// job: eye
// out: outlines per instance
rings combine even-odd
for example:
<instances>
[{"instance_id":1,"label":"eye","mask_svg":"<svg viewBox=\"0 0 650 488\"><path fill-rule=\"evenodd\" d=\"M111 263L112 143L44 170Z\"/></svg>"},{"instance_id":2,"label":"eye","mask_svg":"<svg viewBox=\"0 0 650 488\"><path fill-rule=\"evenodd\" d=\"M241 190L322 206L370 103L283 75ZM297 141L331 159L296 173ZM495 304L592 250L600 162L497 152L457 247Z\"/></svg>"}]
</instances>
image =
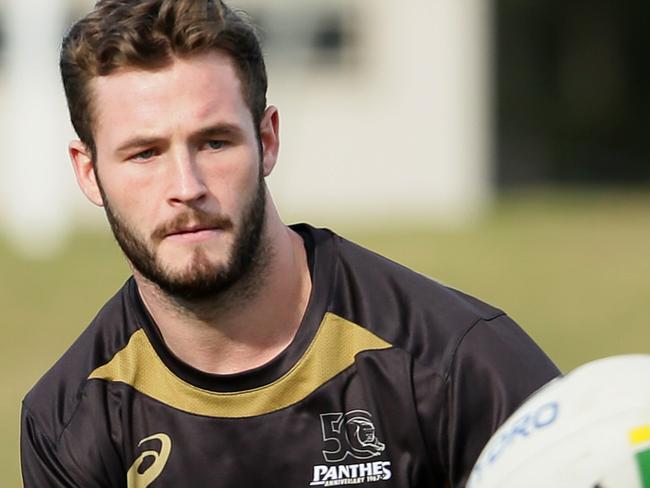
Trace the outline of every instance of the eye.
<instances>
[{"instance_id":1,"label":"eye","mask_svg":"<svg viewBox=\"0 0 650 488\"><path fill-rule=\"evenodd\" d=\"M150 149L143 151L131 157L130 159L137 161L145 161L151 159L156 155L156 151L153 149Z\"/></svg>"},{"instance_id":2,"label":"eye","mask_svg":"<svg viewBox=\"0 0 650 488\"><path fill-rule=\"evenodd\" d=\"M225 141L217 140L211 140L206 143L206 147L209 149L213 150L217 150L221 149L226 145Z\"/></svg>"}]
</instances>

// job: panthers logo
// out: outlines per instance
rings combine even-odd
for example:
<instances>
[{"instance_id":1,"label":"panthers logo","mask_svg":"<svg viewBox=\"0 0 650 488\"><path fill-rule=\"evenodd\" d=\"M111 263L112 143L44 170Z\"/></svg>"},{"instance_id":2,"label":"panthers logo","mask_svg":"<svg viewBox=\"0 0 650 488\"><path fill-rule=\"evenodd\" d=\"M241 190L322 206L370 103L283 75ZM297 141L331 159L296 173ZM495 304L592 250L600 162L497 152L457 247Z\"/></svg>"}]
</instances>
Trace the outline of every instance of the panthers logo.
<instances>
[{"instance_id":1,"label":"panthers logo","mask_svg":"<svg viewBox=\"0 0 650 488\"><path fill-rule=\"evenodd\" d=\"M380 455L385 449L385 445L376 438L376 429L373 423L371 414L363 410L354 410L344 413L331 413L321 414L321 422L324 441L330 444L322 451L327 462L338 462L343 460L348 456L358 459L369 459Z\"/></svg>"}]
</instances>

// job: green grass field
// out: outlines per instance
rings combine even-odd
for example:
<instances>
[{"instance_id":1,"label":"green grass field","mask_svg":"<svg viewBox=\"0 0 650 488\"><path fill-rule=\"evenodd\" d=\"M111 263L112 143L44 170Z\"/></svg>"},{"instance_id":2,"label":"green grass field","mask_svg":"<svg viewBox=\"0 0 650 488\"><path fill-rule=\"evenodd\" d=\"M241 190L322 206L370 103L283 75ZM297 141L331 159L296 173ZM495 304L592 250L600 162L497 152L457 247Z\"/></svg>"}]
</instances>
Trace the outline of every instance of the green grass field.
<instances>
[{"instance_id":1,"label":"green grass field","mask_svg":"<svg viewBox=\"0 0 650 488\"><path fill-rule=\"evenodd\" d=\"M506 310L524 327L565 371L591 359L619 353L650 352L650 328L645 310L650 302L650 191L627 192L607 191L575 192L541 191L507 195L501 199L490 214L466 230L445 231L432 229L423 222L385 228L365 225L363 229L347 225L335 228L339 233L451 286L462 289ZM0 405L0 487L20 486L18 470L18 428L20 399L44 371L55 361L89 321L98 309L128 276L128 270L110 236L78 233L71 238L64 252L50 260L35 262L23 260L0 239L0 305L2 312L3 341L0 347L0 372L4 392Z\"/></svg>"}]
</instances>

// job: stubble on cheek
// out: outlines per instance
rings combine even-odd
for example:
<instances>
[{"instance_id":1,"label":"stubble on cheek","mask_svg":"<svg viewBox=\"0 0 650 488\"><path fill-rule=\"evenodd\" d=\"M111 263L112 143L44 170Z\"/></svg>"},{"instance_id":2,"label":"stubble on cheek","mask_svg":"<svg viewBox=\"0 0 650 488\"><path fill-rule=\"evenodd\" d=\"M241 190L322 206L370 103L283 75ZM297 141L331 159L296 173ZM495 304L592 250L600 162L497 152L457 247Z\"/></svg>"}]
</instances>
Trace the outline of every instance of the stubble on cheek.
<instances>
[{"instance_id":1,"label":"stubble on cheek","mask_svg":"<svg viewBox=\"0 0 650 488\"><path fill-rule=\"evenodd\" d=\"M166 282L175 283L190 282L205 275L212 275L228 268L230 254L228 246L220 246L219 252L213 251L212 253L200 245L166 249L165 238L170 231L189 222L192 218L185 214L174 220L161 225L147 237L126 222L109 204L105 208L107 216L117 242L132 266L151 281L161 285Z\"/></svg>"}]
</instances>

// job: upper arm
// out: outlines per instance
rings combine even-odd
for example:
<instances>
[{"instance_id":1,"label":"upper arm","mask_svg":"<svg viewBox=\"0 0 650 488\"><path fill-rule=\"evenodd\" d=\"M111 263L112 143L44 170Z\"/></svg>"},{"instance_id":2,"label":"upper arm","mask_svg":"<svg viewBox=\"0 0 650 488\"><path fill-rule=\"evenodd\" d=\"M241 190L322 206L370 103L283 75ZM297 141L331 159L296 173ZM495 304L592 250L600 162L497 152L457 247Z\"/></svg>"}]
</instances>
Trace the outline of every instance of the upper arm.
<instances>
[{"instance_id":1,"label":"upper arm","mask_svg":"<svg viewBox=\"0 0 650 488\"><path fill-rule=\"evenodd\" d=\"M421 369L419 381L420 415L425 418L422 428L430 430L429 435L431 446L436 452L435 458L446 472L452 487L459 488L464 487L472 468L482 449L494 432L527 397L559 373L556 367L537 345L507 316L501 315L491 320L480 320L470 328L458 343L448 369L442 380L432 377L428 382L426 373Z\"/></svg>"},{"instance_id":2,"label":"upper arm","mask_svg":"<svg viewBox=\"0 0 650 488\"><path fill-rule=\"evenodd\" d=\"M459 345L449 372L447 390L449 451L448 455L450 476L454 486L464 486L474 463L483 448L493 433L525 399L547 382L558 375L559 371L546 355L518 325L504 314L490 320L481 320L467 333Z\"/></svg>"},{"instance_id":3,"label":"upper arm","mask_svg":"<svg viewBox=\"0 0 650 488\"><path fill-rule=\"evenodd\" d=\"M25 406L23 406L21 417L20 447L21 455L21 466L24 488L76 487L79 486L70 475L60 459L56 443L45 434Z\"/></svg>"},{"instance_id":4,"label":"upper arm","mask_svg":"<svg viewBox=\"0 0 650 488\"><path fill-rule=\"evenodd\" d=\"M24 488L122 488L126 483L126 475L119 456L110 439L110 435L106 428L107 423L102 414L93 408L93 414L88 413L88 408L80 407L74 417L57 437L49 433L24 404L21 422L21 465Z\"/></svg>"}]
</instances>

